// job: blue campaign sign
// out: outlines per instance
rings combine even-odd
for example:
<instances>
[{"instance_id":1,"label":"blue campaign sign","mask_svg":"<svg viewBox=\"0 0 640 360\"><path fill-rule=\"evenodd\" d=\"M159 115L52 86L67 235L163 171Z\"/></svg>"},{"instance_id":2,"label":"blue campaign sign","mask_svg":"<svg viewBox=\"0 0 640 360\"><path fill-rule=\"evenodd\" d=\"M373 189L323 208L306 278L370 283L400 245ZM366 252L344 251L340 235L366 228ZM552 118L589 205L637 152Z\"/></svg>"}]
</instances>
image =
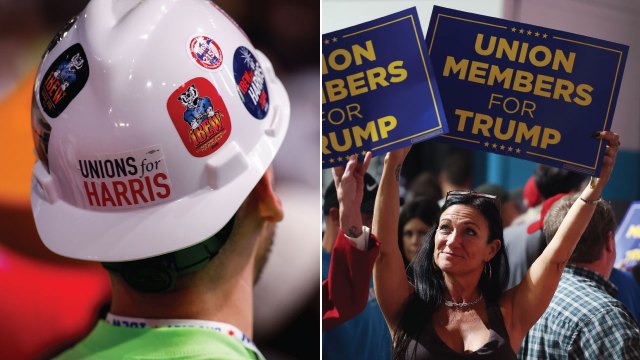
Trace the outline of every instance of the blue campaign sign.
<instances>
[{"instance_id":1,"label":"blue campaign sign","mask_svg":"<svg viewBox=\"0 0 640 360\"><path fill-rule=\"evenodd\" d=\"M635 201L630 206L615 234L616 246L616 266L626 268L630 268L640 263L640 201Z\"/></svg>"},{"instance_id":2,"label":"blue campaign sign","mask_svg":"<svg viewBox=\"0 0 640 360\"><path fill-rule=\"evenodd\" d=\"M363 156L369 150L374 156L446 133L448 129L431 65L428 58L417 13L415 7L388 16L327 34L322 35L322 149L323 169L343 165L351 155Z\"/></svg>"},{"instance_id":3,"label":"blue campaign sign","mask_svg":"<svg viewBox=\"0 0 640 360\"><path fill-rule=\"evenodd\" d=\"M439 140L473 149L507 155L595 176L599 176L606 143L592 138L593 132L610 129L629 46L533 25L458 11L434 6L426 39L429 54L434 67L450 131Z\"/></svg>"}]
</instances>

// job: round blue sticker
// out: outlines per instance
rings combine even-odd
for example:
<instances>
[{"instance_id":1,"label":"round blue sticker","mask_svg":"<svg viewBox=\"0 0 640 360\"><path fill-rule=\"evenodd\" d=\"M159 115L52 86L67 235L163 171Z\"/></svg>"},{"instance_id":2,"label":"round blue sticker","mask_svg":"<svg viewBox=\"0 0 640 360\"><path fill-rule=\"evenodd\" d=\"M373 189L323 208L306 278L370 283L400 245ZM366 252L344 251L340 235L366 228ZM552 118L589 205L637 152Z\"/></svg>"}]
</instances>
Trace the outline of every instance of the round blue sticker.
<instances>
[{"instance_id":1,"label":"round blue sticker","mask_svg":"<svg viewBox=\"0 0 640 360\"><path fill-rule=\"evenodd\" d=\"M269 109L269 99L264 72L256 58L248 48L241 46L235 50L233 61L234 76L237 89L246 109L257 119L264 119Z\"/></svg>"}]
</instances>

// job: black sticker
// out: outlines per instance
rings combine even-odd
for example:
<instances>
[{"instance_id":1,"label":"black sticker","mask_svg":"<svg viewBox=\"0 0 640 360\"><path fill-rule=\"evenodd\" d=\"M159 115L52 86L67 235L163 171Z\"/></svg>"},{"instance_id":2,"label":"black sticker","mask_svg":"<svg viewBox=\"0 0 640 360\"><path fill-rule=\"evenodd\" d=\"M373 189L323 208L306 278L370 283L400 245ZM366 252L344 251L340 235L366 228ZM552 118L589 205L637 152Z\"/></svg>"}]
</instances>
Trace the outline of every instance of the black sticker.
<instances>
[{"instance_id":1,"label":"black sticker","mask_svg":"<svg viewBox=\"0 0 640 360\"><path fill-rule=\"evenodd\" d=\"M59 116L85 85L88 79L89 73L89 66L86 55L81 45L78 43L65 50L53 63L45 73L40 83L39 94L40 103L45 113L53 118Z\"/></svg>"}]
</instances>

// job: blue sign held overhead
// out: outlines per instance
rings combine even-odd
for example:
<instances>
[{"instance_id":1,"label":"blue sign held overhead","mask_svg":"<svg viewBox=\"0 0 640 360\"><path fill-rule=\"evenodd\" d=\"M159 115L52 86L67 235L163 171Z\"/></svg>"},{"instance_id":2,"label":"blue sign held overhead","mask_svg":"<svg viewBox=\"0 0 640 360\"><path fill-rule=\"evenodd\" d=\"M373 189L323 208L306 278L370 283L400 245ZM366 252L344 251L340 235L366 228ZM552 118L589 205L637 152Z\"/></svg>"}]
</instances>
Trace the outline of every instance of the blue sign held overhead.
<instances>
[{"instance_id":1,"label":"blue sign held overhead","mask_svg":"<svg viewBox=\"0 0 640 360\"><path fill-rule=\"evenodd\" d=\"M431 65L427 53L415 7L388 16L327 34L322 35L322 149L323 169L345 164L351 155L363 156L369 150L374 156L446 133L448 129Z\"/></svg>"},{"instance_id":2,"label":"blue sign held overhead","mask_svg":"<svg viewBox=\"0 0 640 360\"><path fill-rule=\"evenodd\" d=\"M606 143L592 138L592 132L610 129L629 46L533 25L462 12L435 6L431 18L426 42L441 94L450 132L437 140L478 150L511 156L591 175L599 176Z\"/></svg>"},{"instance_id":3,"label":"blue sign held overhead","mask_svg":"<svg viewBox=\"0 0 640 360\"><path fill-rule=\"evenodd\" d=\"M629 207L624 217L615 234L616 248L616 266L621 268L628 269L640 264L640 201L635 201Z\"/></svg>"}]
</instances>

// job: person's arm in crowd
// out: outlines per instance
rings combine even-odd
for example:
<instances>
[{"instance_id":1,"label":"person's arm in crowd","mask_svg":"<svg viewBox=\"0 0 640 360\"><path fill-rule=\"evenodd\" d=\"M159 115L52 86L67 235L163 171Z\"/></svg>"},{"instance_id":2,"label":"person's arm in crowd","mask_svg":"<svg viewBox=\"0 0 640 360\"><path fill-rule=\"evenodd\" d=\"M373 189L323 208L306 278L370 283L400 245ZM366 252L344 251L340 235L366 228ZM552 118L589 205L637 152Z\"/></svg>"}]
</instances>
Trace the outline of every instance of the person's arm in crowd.
<instances>
[{"instance_id":1,"label":"person's arm in crowd","mask_svg":"<svg viewBox=\"0 0 640 360\"><path fill-rule=\"evenodd\" d=\"M363 222L362 219L361 208L364 191L364 176L369 166L371 160L372 154L368 151L363 161L359 163L356 156L351 157L346 165L333 168L332 171L339 203L339 225L344 234L352 238L356 238L361 235Z\"/></svg>"},{"instance_id":2,"label":"person's arm in crowd","mask_svg":"<svg viewBox=\"0 0 640 360\"><path fill-rule=\"evenodd\" d=\"M369 229L363 228L363 224L360 209L362 201L364 188L364 177L371 159L371 153L367 153L363 161L359 164L356 157L352 157L345 166L337 167L332 170L339 203L339 218L340 230L332 251L328 278L322 283L323 309L323 331L326 331L354 317L364 309L368 300L369 290L369 283L371 278L373 263L377 255L377 241L374 236L369 236Z\"/></svg>"},{"instance_id":3,"label":"person's arm in crowd","mask_svg":"<svg viewBox=\"0 0 640 360\"><path fill-rule=\"evenodd\" d=\"M578 331L575 335L568 351L570 359L592 360L609 359L623 360L640 359L640 331L636 322L626 311L618 307L612 307L607 309L605 314L599 314L599 316L595 316Z\"/></svg>"},{"instance_id":4,"label":"person's arm in crowd","mask_svg":"<svg viewBox=\"0 0 640 360\"><path fill-rule=\"evenodd\" d=\"M400 171L405 158L410 148L406 147L386 154L384 161L384 167L375 203L372 230L381 242L380 251L374 267L374 284L377 299L383 314L393 336L401 315L402 308L413 292L413 288L407 279L406 272L398 243L398 228L400 204L399 197Z\"/></svg>"},{"instance_id":5,"label":"person's arm in crowd","mask_svg":"<svg viewBox=\"0 0 640 360\"><path fill-rule=\"evenodd\" d=\"M532 265L520 284L508 291L503 298L502 305L510 308L511 320L508 326L512 344L522 340L526 334L544 312L552 299L561 277L563 270L568 262L579 240L586 228L595 210L595 201L599 200L613 169L620 141L617 134L610 132L600 132L600 137L607 144L600 177L593 188L588 184L563 220L556 233L543 252Z\"/></svg>"},{"instance_id":6,"label":"person's arm in crowd","mask_svg":"<svg viewBox=\"0 0 640 360\"><path fill-rule=\"evenodd\" d=\"M363 311L368 301L370 284L374 262L378 254L379 244L376 238L365 229L359 238L355 239L348 238L341 230L338 236L332 252L328 277L322 284L322 294L323 298L322 305L322 331L327 331L351 319Z\"/></svg>"}]
</instances>

